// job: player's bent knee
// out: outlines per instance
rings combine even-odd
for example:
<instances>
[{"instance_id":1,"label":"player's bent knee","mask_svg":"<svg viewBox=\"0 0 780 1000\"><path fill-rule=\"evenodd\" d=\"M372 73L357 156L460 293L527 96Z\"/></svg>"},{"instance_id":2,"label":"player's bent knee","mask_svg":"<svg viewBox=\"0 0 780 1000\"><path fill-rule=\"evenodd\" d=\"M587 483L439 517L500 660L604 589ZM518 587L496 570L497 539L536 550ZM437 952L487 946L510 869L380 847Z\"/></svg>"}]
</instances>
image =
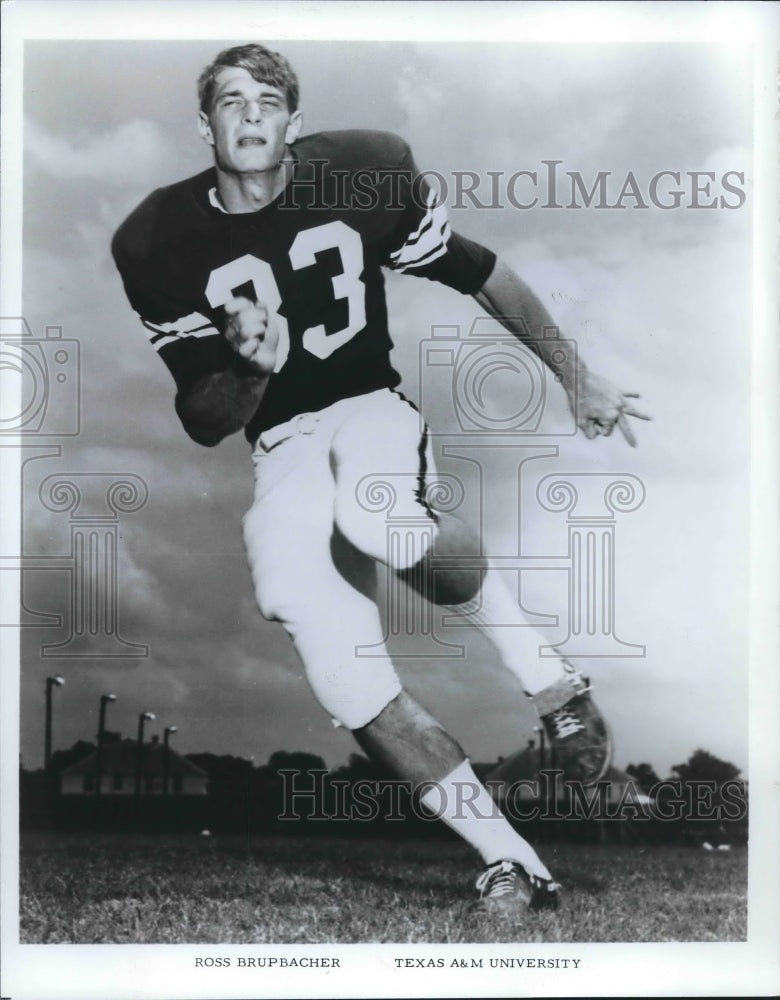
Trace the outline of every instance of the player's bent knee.
<instances>
[{"instance_id":1,"label":"player's bent knee","mask_svg":"<svg viewBox=\"0 0 780 1000\"><path fill-rule=\"evenodd\" d=\"M402 692L401 683L392 667L366 678L363 683L356 682L352 671L347 671L348 679L339 668L323 671L307 669L307 678L318 703L332 719L348 730L360 729L372 722Z\"/></svg>"},{"instance_id":2,"label":"player's bent knee","mask_svg":"<svg viewBox=\"0 0 780 1000\"><path fill-rule=\"evenodd\" d=\"M378 561L397 569L405 569L417 563L433 546L437 532L436 522L420 506L411 509L407 522L401 525L403 517L399 514L399 525L390 531L386 510L366 510L354 498L342 494L337 497L334 509L334 520L336 528L354 547Z\"/></svg>"},{"instance_id":3,"label":"player's bent knee","mask_svg":"<svg viewBox=\"0 0 780 1000\"><path fill-rule=\"evenodd\" d=\"M433 575L433 602L438 605L452 605L463 604L473 600L480 590L487 570L479 568L459 569L449 569L445 571L435 571Z\"/></svg>"},{"instance_id":4,"label":"player's bent knee","mask_svg":"<svg viewBox=\"0 0 780 1000\"><path fill-rule=\"evenodd\" d=\"M487 569L470 566L461 569L450 565L444 566L435 559L427 556L414 566L398 571L397 575L408 585L435 604L444 606L464 604L474 599L479 592Z\"/></svg>"}]
</instances>

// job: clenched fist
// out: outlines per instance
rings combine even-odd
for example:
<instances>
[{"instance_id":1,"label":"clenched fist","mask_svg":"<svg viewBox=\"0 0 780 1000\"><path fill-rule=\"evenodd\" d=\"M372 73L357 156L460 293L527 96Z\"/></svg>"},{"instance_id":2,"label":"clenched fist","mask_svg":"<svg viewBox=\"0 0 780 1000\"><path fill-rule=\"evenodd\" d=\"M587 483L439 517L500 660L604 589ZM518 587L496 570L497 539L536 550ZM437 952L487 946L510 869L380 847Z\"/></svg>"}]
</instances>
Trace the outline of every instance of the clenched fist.
<instances>
[{"instance_id":1,"label":"clenched fist","mask_svg":"<svg viewBox=\"0 0 780 1000\"><path fill-rule=\"evenodd\" d=\"M257 368L260 373L270 375L274 370L279 339L279 330L263 303L254 303L242 296L228 301L224 306L227 319L225 337L236 352Z\"/></svg>"}]
</instances>

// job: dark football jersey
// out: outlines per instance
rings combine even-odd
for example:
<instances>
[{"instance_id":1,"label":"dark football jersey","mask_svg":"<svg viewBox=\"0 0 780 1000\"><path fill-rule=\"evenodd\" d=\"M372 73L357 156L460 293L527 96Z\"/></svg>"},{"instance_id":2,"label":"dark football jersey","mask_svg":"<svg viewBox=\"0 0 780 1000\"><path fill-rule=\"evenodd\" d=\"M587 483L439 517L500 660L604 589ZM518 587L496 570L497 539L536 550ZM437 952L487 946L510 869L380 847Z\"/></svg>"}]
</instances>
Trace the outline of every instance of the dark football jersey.
<instances>
[{"instance_id":1,"label":"dark football jersey","mask_svg":"<svg viewBox=\"0 0 780 1000\"><path fill-rule=\"evenodd\" d=\"M438 281L469 295L479 291L492 270L496 259L490 251L450 231L445 209L417 172L408 146L394 134L351 131L315 134L298 140L292 148L295 161L291 183L274 202L255 212L229 215L219 206L214 169L152 193L124 222L113 239L112 251L130 301L183 394L201 377L227 369L252 370L224 339L225 303L238 294L263 303L275 317L281 334L276 367L256 413L244 432L251 442L264 430L303 412L316 411L340 399L399 384L400 379L390 363L391 339L389 335L382 266Z\"/></svg>"}]
</instances>

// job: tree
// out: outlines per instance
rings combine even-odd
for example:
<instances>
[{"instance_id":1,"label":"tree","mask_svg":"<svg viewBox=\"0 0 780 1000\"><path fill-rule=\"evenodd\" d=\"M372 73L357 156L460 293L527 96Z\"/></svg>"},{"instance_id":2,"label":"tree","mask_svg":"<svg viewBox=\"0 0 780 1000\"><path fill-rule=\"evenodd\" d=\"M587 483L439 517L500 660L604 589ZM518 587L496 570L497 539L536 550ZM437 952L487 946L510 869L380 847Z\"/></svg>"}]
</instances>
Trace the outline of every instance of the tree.
<instances>
[{"instance_id":1,"label":"tree","mask_svg":"<svg viewBox=\"0 0 780 1000\"><path fill-rule=\"evenodd\" d=\"M354 752L349 755L348 762L333 770L329 774L329 779L338 780L346 780L352 783L361 780L375 781L392 780L396 775L387 767L380 762L373 761L362 755Z\"/></svg>"},{"instance_id":2,"label":"tree","mask_svg":"<svg viewBox=\"0 0 780 1000\"><path fill-rule=\"evenodd\" d=\"M208 829L220 832L254 831L260 828L266 807L265 797L260 786L258 771L251 760L231 755L221 755L206 752L185 755L187 759L208 774Z\"/></svg>"},{"instance_id":3,"label":"tree","mask_svg":"<svg viewBox=\"0 0 780 1000\"><path fill-rule=\"evenodd\" d=\"M649 793L661 780L650 763L641 763L637 765L629 764L626 769L626 772L632 779L641 792Z\"/></svg>"},{"instance_id":4,"label":"tree","mask_svg":"<svg viewBox=\"0 0 780 1000\"><path fill-rule=\"evenodd\" d=\"M724 761L702 749L697 749L689 758L687 762L673 766L672 769L683 782L697 782L705 781L714 782L719 786L740 776L740 768L728 762Z\"/></svg>"},{"instance_id":5,"label":"tree","mask_svg":"<svg viewBox=\"0 0 780 1000\"><path fill-rule=\"evenodd\" d=\"M302 773L327 770L324 759L320 756L302 751L291 752L280 750L272 753L268 761L268 767L277 773L282 770L296 770Z\"/></svg>"}]
</instances>

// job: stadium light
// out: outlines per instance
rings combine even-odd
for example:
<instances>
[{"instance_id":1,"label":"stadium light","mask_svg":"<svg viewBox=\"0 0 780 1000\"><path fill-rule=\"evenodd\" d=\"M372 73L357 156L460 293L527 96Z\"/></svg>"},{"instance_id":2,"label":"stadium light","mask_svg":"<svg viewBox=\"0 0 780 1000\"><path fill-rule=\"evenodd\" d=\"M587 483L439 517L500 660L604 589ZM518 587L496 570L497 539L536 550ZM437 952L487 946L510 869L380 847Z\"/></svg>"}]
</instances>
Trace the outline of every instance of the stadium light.
<instances>
[{"instance_id":1,"label":"stadium light","mask_svg":"<svg viewBox=\"0 0 780 1000\"><path fill-rule=\"evenodd\" d=\"M117 696L111 693L101 695L100 701L99 724L97 739L96 774L95 775L95 787L94 791L96 795L101 795L101 789L103 770L103 761L105 730L105 720L107 705L117 700Z\"/></svg>"},{"instance_id":2,"label":"stadium light","mask_svg":"<svg viewBox=\"0 0 780 1000\"><path fill-rule=\"evenodd\" d=\"M140 798L141 788L141 780L143 751L143 734L146 721L152 721L157 717L152 711L146 711L139 714L136 756L135 781L135 796Z\"/></svg>"},{"instance_id":3,"label":"stadium light","mask_svg":"<svg viewBox=\"0 0 780 1000\"><path fill-rule=\"evenodd\" d=\"M60 675L55 676L46 678L45 719L45 737L44 760L44 768L47 773L50 767L52 748L52 691L54 687L64 686L66 680Z\"/></svg>"},{"instance_id":4,"label":"stadium light","mask_svg":"<svg viewBox=\"0 0 780 1000\"><path fill-rule=\"evenodd\" d=\"M169 789L169 744L170 736L177 731L177 726L173 725L165 727L163 740L164 744L163 767L163 795L168 795Z\"/></svg>"}]
</instances>

